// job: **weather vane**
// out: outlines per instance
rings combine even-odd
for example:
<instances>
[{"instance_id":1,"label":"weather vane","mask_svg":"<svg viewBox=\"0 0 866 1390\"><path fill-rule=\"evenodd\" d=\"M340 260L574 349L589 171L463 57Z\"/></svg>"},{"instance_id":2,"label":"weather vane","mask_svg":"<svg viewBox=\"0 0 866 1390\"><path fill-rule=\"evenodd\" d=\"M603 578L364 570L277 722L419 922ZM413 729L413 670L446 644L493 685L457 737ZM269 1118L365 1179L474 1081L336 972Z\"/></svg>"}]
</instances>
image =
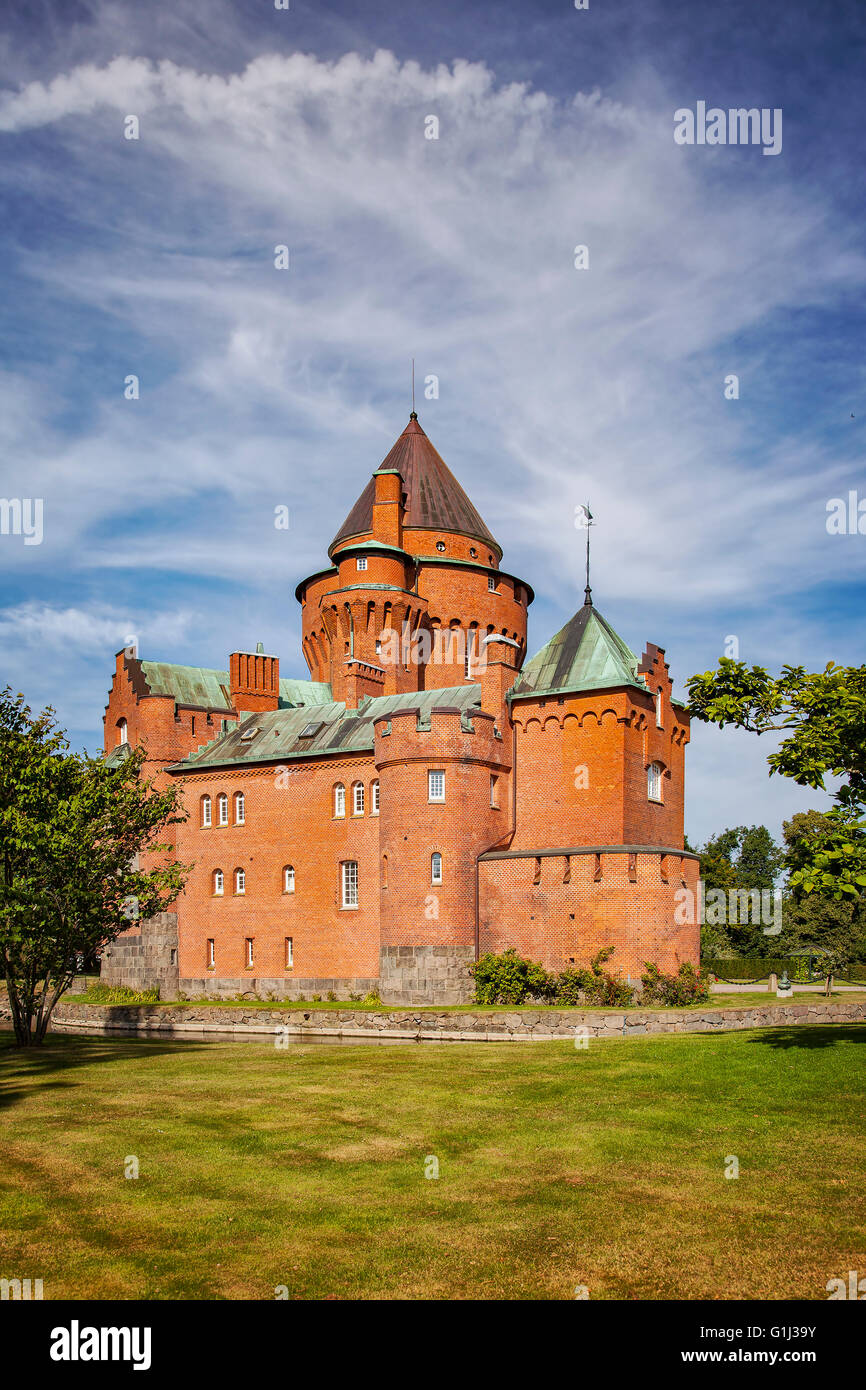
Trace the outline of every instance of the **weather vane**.
<instances>
[{"instance_id":1,"label":"weather vane","mask_svg":"<svg viewBox=\"0 0 866 1390\"><path fill-rule=\"evenodd\" d=\"M575 506L575 527L586 530L586 573L585 606L593 606L592 602L590 582L590 528L594 523L594 519L587 503Z\"/></svg>"}]
</instances>

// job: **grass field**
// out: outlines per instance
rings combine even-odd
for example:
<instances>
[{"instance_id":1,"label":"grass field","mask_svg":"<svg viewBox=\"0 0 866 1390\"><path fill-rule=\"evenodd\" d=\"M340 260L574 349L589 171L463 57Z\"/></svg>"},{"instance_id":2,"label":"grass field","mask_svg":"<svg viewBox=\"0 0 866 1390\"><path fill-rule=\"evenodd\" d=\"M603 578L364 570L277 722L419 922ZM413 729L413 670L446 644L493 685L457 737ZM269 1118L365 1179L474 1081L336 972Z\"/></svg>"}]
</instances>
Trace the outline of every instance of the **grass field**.
<instances>
[{"instance_id":1,"label":"grass field","mask_svg":"<svg viewBox=\"0 0 866 1390\"><path fill-rule=\"evenodd\" d=\"M866 1025L592 1041L586 1051L564 1043L361 1048L187 1043L53 1036L43 1049L21 1054L0 1034L0 1276L43 1278L45 1298L272 1298L279 1284L294 1298L573 1298L579 1284L594 1298L826 1298L826 1280L866 1266L862 1172ZM724 1178L726 1156L739 1157L739 1179ZM123 1177L128 1155L140 1161L138 1180ZM439 1179L425 1179L425 1160L438 1158Z\"/></svg>"}]
</instances>

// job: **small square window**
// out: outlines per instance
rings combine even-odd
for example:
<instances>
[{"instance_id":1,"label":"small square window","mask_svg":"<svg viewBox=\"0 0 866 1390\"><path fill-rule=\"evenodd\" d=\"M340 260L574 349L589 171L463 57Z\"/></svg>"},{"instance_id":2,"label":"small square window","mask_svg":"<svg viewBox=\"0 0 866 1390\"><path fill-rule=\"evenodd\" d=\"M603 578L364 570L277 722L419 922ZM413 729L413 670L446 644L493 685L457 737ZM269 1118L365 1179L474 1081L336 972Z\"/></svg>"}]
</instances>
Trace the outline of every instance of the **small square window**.
<instances>
[{"instance_id":1,"label":"small square window","mask_svg":"<svg viewBox=\"0 0 866 1390\"><path fill-rule=\"evenodd\" d=\"M368 563L367 557L358 557L356 563L358 571L367 571Z\"/></svg>"},{"instance_id":2,"label":"small square window","mask_svg":"<svg viewBox=\"0 0 866 1390\"><path fill-rule=\"evenodd\" d=\"M495 574L489 574L488 579L488 588L490 592L496 592L497 588L497 582Z\"/></svg>"}]
</instances>

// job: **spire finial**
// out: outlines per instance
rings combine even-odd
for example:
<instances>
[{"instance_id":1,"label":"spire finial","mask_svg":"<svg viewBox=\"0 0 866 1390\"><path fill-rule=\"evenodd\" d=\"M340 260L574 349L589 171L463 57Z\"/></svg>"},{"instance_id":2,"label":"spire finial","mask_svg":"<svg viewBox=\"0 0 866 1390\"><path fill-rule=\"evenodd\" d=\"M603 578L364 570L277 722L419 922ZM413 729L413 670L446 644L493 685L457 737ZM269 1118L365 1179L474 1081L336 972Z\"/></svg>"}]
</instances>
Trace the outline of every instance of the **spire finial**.
<instances>
[{"instance_id":1,"label":"spire finial","mask_svg":"<svg viewBox=\"0 0 866 1390\"><path fill-rule=\"evenodd\" d=\"M410 419L417 420L417 414L415 408L415 360L413 356L411 360L411 391L412 407L410 415Z\"/></svg>"},{"instance_id":2,"label":"spire finial","mask_svg":"<svg viewBox=\"0 0 866 1390\"><path fill-rule=\"evenodd\" d=\"M586 530L586 581L584 606L593 606L592 595L590 584L590 528L594 521L588 503L582 505L577 509L582 515L578 525Z\"/></svg>"}]
</instances>

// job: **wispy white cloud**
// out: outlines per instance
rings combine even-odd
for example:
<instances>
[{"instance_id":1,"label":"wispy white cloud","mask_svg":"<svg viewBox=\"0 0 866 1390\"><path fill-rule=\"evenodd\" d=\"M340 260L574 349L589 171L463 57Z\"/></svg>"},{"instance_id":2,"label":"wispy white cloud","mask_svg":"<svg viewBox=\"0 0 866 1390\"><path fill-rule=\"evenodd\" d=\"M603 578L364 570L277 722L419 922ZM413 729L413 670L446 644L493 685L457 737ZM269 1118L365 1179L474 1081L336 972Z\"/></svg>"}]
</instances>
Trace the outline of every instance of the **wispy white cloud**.
<instances>
[{"instance_id":1,"label":"wispy white cloud","mask_svg":"<svg viewBox=\"0 0 866 1390\"><path fill-rule=\"evenodd\" d=\"M590 498L595 516L593 581L602 609L614 609L629 640L662 640L679 677L706 663L707 631L754 636L760 661L792 591L866 573L866 551L835 544L824 528L824 501L845 486L855 463L853 436L786 422L786 393L802 378L812 348L786 332L787 314L806 305L833 313L844 296L862 292L866 266L832 203L786 178L783 159L749 161L750 150L683 150L672 143L673 102L661 81L642 71L615 102L594 91L563 100L521 84L504 85L480 62L427 68L383 52L326 63L309 54L267 55L228 75L146 58L82 65L0 97L14 192L16 142L36 130L64 156L58 196L85 219L65 244L18 246L18 265L48 303L110 328L110 347L88 376L59 343L55 393L10 381L7 447L22 480L46 499L46 537L38 562L72 574L137 570L143 592L156 570L247 587L261 625L293 632L292 583L323 562L325 546L404 422L409 356L417 356L421 421L505 547L505 565L532 581L552 622L531 637L537 647L581 600L582 536L572 525L574 505ZM85 427L67 432L55 417L83 391L91 414ZM273 505L291 507L292 533L274 537ZM141 401L122 400L123 376L141 373ZM140 116L141 140L123 141L123 116ZM273 269L274 245L290 245L291 271ZM723 400L724 376L740 375L741 400ZM590 246L590 270L573 269L575 244ZM440 399L422 399L427 374L439 376ZM426 115L440 117L440 140L424 140ZM22 559L0 546L0 565L15 571Z\"/></svg>"}]
</instances>

